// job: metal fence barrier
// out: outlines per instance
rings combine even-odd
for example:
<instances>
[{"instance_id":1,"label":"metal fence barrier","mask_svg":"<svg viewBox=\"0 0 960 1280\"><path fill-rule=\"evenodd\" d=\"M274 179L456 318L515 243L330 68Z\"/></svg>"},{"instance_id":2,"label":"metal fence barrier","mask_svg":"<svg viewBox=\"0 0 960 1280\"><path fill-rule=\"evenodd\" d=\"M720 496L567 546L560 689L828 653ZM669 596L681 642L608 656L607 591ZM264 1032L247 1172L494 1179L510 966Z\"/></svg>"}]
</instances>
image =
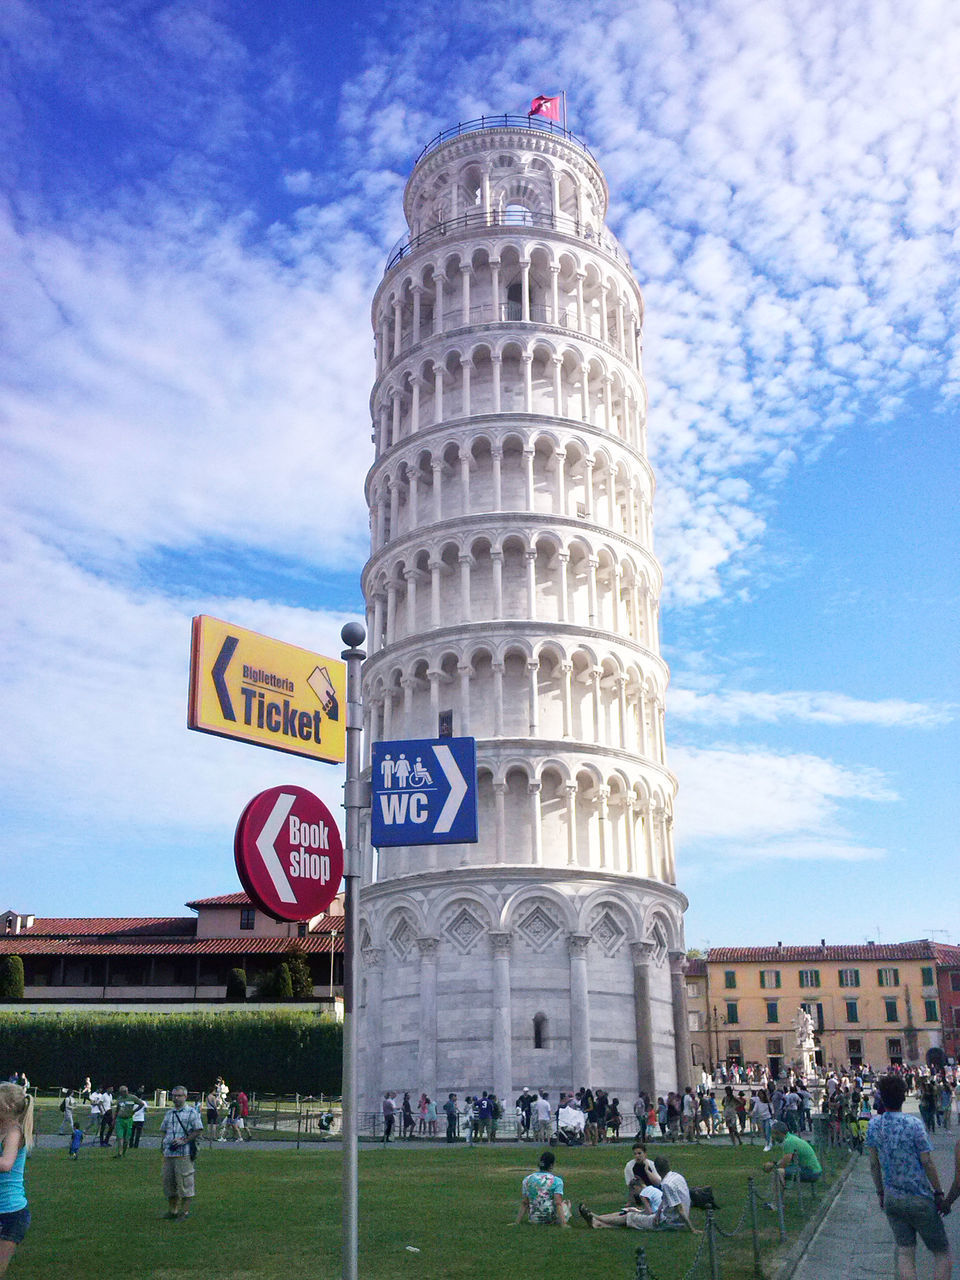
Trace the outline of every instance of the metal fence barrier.
<instances>
[{"instance_id":1,"label":"metal fence barrier","mask_svg":"<svg viewBox=\"0 0 960 1280\"><path fill-rule=\"evenodd\" d=\"M730 1231L721 1227L713 1209L707 1210L705 1226L693 1259L681 1276L666 1276L655 1270L649 1261L642 1245L637 1248L634 1280L722 1280L723 1242L749 1234L751 1238L752 1274L755 1280L762 1280L763 1229L760 1224L760 1207L773 1212L780 1246L789 1239L785 1212L788 1200L794 1200L804 1224L817 1204L822 1200L826 1184L819 1181L804 1183L798 1177L785 1188L776 1174L771 1174L773 1199L768 1202L763 1200L752 1177L748 1179L747 1192L736 1224ZM854 1141L833 1144L818 1140L814 1145L823 1170L836 1176L849 1160L858 1158L861 1150Z\"/></svg>"}]
</instances>

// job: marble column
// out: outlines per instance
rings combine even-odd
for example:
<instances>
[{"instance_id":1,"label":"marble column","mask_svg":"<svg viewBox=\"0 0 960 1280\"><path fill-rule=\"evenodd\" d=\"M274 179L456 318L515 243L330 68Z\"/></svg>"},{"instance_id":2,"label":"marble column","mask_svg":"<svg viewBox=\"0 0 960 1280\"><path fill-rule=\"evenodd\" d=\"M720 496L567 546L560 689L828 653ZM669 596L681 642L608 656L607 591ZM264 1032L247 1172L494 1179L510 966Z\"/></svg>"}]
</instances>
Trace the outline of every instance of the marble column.
<instances>
[{"instance_id":1,"label":"marble column","mask_svg":"<svg viewBox=\"0 0 960 1280\"><path fill-rule=\"evenodd\" d=\"M576 800L578 789L576 783L569 782L564 784L563 789L564 794L567 830L567 862L569 866L575 866L577 862Z\"/></svg>"},{"instance_id":2,"label":"marble column","mask_svg":"<svg viewBox=\"0 0 960 1280\"><path fill-rule=\"evenodd\" d=\"M384 949L370 946L362 951L361 972L366 983L366 1015L364 1021L363 1045L365 1052L365 1084L361 1108L368 1110L378 1110L382 1091L381 1067L382 1061L382 1006Z\"/></svg>"},{"instance_id":3,"label":"marble column","mask_svg":"<svg viewBox=\"0 0 960 1280\"><path fill-rule=\"evenodd\" d=\"M687 961L685 954L682 950L670 950L669 955L671 982L671 992L678 1091L682 1091L693 1082L687 999L685 976Z\"/></svg>"},{"instance_id":4,"label":"marble column","mask_svg":"<svg viewBox=\"0 0 960 1280\"><path fill-rule=\"evenodd\" d=\"M495 801L495 824L496 862L502 865L506 860L506 842L505 797L507 786L506 781L494 781L493 786Z\"/></svg>"},{"instance_id":5,"label":"marble column","mask_svg":"<svg viewBox=\"0 0 960 1280\"><path fill-rule=\"evenodd\" d=\"M490 935L493 952L493 1074L494 1090L505 1110L513 1099L511 979L510 964L511 933L504 931L491 931Z\"/></svg>"},{"instance_id":6,"label":"marble column","mask_svg":"<svg viewBox=\"0 0 960 1280\"><path fill-rule=\"evenodd\" d=\"M538 780L528 782L528 792L531 804L531 861L533 865L542 865L542 832L541 793L542 783Z\"/></svg>"},{"instance_id":7,"label":"marble column","mask_svg":"<svg viewBox=\"0 0 960 1280\"><path fill-rule=\"evenodd\" d=\"M437 1098L437 956L439 940L436 936L417 937L417 944L420 954L419 992L420 1000L420 1034L418 1060L418 1085L432 1100Z\"/></svg>"},{"instance_id":8,"label":"marble column","mask_svg":"<svg viewBox=\"0 0 960 1280\"><path fill-rule=\"evenodd\" d=\"M638 1084L640 1090L644 1092L655 1102L657 1095L655 1073L650 985L650 967L653 961L653 943L634 941L631 945L634 973L635 1016Z\"/></svg>"},{"instance_id":9,"label":"marble column","mask_svg":"<svg viewBox=\"0 0 960 1280\"><path fill-rule=\"evenodd\" d=\"M502 581L503 559L503 551L498 548L492 548L490 553L492 568L493 594L493 619L498 620L503 618L503 585Z\"/></svg>"},{"instance_id":10,"label":"marble column","mask_svg":"<svg viewBox=\"0 0 960 1280\"><path fill-rule=\"evenodd\" d=\"M592 1075L590 1042L587 950L591 935L571 933L567 938L570 958L570 987L571 1083L574 1089L592 1087Z\"/></svg>"}]
</instances>

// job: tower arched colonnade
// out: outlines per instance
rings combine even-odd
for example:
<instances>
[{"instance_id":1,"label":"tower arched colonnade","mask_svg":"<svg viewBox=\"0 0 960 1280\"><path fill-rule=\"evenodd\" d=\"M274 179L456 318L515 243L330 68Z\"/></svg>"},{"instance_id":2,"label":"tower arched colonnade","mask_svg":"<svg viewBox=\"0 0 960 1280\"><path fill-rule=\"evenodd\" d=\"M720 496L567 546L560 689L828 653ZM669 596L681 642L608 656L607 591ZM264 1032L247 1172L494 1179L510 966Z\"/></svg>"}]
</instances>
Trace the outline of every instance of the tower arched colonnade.
<instances>
[{"instance_id":1,"label":"tower arched colonnade","mask_svg":"<svg viewBox=\"0 0 960 1280\"><path fill-rule=\"evenodd\" d=\"M608 432L643 451L646 447L646 392L641 377L595 343L587 344L545 334L541 325L535 331L489 336L472 329L454 343L437 341L434 354L426 347L378 381L370 398L373 433L378 455L427 427L455 418L515 412L567 418Z\"/></svg>"},{"instance_id":2,"label":"tower arched colonnade","mask_svg":"<svg viewBox=\"0 0 960 1280\"><path fill-rule=\"evenodd\" d=\"M598 524L648 548L652 542L653 477L643 456L606 436L570 435L568 423L558 421L552 430L511 418L494 435L468 423L423 433L373 466L367 480L367 498L371 513L371 545L373 555L391 540L458 517L512 512L536 513Z\"/></svg>"},{"instance_id":3,"label":"tower arched colonnade","mask_svg":"<svg viewBox=\"0 0 960 1280\"><path fill-rule=\"evenodd\" d=\"M487 522L475 518L458 529L446 525L433 536L426 530L370 560L364 576L371 655L404 639L446 626L456 617L464 627L481 620L573 625L612 634L658 652L659 567L647 551L588 527L540 525L536 517L506 520L499 516Z\"/></svg>"}]
</instances>

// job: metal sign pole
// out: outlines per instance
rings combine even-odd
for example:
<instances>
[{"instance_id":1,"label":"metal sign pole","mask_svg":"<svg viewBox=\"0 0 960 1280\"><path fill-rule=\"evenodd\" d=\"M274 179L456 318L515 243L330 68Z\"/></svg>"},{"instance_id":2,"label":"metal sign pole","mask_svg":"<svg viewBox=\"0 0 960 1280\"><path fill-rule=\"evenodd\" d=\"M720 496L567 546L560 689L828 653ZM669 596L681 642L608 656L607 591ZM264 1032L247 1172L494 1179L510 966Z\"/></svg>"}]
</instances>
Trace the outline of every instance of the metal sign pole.
<instances>
[{"instance_id":1,"label":"metal sign pole","mask_svg":"<svg viewBox=\"0 0 960 1280\"><path fill-rule=\"evenodd\" d=\"M358 1280L358 1095L357 1072L357 945L359 930L360 841L362 708L361 703L361 667L366 654L359 649L365 638L365 628L355 621L342 627L341 638L348 647L341 655L347 666L345 833L344 1002L342 1081L342 1280Z\"/></svg>"}]
</instances>

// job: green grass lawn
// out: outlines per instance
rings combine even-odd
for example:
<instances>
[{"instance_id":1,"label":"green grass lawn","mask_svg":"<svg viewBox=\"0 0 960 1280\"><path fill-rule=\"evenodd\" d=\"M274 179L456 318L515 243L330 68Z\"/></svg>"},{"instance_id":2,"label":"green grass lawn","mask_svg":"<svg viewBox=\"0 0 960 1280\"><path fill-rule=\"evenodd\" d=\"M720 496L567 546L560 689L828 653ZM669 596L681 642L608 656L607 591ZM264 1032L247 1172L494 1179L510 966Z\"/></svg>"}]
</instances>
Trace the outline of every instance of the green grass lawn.
<instances>
[{"instance_id":1,"label":"green grass lawn","mask_svg":"<svg viewBox=\"0 0 960 1280\"><path fill-rule=\"evenodd\" d=\"M340 1155L333 1149L238 1151L214 1147L203 1151L198 1162L196 1208L187 1222L164 1222L158 1151L143 1149L119 1161L98 1148L84 1149L78 1162L68 1161L65 1151L36 1149L28 1162L26 1181L34 1222L10 1269L11 1280L113 1280L146 1277L156 1280L279 1280L293 1275L333 1279L340 1275ZM637 1245L643 1243L657 1277L674 1280L685 1272L700 1241L684 1233L658 1235L628 1231L590 1231L578 1219L571 1230L513 1225L521 1177L535 1167L538 1147L422 1148L395 1145L360 1148L360 1274L364 1280L396 1280L407 1276L435 1280L515 1280L520 1277L590 1276L594 1280L633 1280ZM711 1183L723 1208L717 1219L729 1229L736 1224L746 1193L746 1178L763 1160L759 1147L670 1148L674 1166L694 1184ZM629 1143L557 1151L557 1169L575 1206L581 1199L600 1212L622 1206L624 1191L622 1168L630 1154ZM752 1276L749 1232L740 1241L723 1243L724 1280ZM762 1212L766 1256L777 1244L774 1214ZM803 1221L790 1197L787 1217L792 1239Z\"/></svg>"}]
</instances>

